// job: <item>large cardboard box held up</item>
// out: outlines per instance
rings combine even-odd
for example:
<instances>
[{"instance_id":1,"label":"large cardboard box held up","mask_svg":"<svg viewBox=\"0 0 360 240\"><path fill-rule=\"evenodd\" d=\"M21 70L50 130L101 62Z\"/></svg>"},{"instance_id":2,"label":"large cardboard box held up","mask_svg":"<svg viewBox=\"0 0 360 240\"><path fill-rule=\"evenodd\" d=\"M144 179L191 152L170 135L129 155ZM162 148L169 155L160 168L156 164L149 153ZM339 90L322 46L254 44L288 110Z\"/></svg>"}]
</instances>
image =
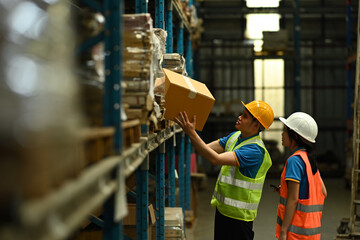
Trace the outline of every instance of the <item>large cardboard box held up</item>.
<instances>
[{"instance_id":1,"label":"large cardboard box held up","mask_svg":"<svg viewBox=\"0 0 360 240\"><path fill-rule=\"evenodd\" d=\"M167 69L163 69L165 74L165 112L164 117L168 119L173 120L178 116L180 111L181 112L185 111L192 122L193 116L196 115L196 124L195 129L201 131L205 124L215 101L215 99L212 95L208 89L205 84L179 74Z\"/></svg>"}]
</instances>

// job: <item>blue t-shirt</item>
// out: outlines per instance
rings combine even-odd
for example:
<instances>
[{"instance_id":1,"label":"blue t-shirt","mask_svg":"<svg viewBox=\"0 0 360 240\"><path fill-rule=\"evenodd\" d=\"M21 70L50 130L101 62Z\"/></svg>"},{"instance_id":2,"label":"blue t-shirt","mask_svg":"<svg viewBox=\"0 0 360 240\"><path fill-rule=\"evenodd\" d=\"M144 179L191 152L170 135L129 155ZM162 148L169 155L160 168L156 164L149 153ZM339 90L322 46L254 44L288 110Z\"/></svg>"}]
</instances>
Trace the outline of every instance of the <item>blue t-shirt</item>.
<instances>
[{"instance_id":1,"label":"blue t-shirt","mask_svg":"<svg viewBox=\"0 0 360 240\"><path fill-rule=\"evenodd\" d=\"M299 199L308 199L309 189L308 185L308 181L305 162L301 159L301 157L297 155L298 156L291 156L287 161L285 180L295 181L296 182L300 184L299 195ZM302 148L298 148L293 152L300 151L306 151L306 150Z\"/></svg>"},{"instance_id":2,"label":"blue t-shirt","mask_svg":"<svg viewBox=\"0 0 360 240\"><path fill-rule=\"evenodd\" d=\"M247 177L251 178L255 178L260 168L263 161L265 152L263 148L256 144L247 144L240 148L235 150L234 151L236 157L239 165L239 169L242 174ZM228 140L235 132L233 132L226 137L220 138L219 141L220 145L225 149L226 143ZM257 133L256 135L249 137L245 138L241 138L241 133L235 145L236 146L238 145L242 142L248 139L258 135Z\"/></svg>"}]
</instances>

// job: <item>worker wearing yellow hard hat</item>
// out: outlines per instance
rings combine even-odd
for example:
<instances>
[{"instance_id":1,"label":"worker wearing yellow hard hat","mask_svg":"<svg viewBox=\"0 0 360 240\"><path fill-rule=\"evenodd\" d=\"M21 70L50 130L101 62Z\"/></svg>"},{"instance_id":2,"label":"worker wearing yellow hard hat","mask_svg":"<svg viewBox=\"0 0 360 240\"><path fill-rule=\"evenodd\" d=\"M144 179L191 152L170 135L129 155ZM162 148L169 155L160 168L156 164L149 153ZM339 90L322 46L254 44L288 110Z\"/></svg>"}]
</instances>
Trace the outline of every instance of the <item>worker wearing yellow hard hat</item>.
<instances>
[{"instance_id":1,"label":"worker wearing yellow hard hat","mask_svg":"<svg viewBox=\"0 0 360 240\"><path fill-rule=\"evenodd\" d=\"M195 130L196 115L191 123L185 111L181 112L175 120L189 136L193 145L197 152L213 164L222 166L219 175L211 201L211 205L216 207L215 216L215 220L214 239L233 239L240 235L242 239L254 239L253 222L257 215L257 209L261 198L263 185L265 180L266 174L272 164L270 156L259 134L264 129L268 130L274 119L274 113L270 105L260 99L246 104L242 102L245 108L243 112L237 119L235 123L235 131L226 136L207 144L202 140Z\"/></svg>"}]
</instances>

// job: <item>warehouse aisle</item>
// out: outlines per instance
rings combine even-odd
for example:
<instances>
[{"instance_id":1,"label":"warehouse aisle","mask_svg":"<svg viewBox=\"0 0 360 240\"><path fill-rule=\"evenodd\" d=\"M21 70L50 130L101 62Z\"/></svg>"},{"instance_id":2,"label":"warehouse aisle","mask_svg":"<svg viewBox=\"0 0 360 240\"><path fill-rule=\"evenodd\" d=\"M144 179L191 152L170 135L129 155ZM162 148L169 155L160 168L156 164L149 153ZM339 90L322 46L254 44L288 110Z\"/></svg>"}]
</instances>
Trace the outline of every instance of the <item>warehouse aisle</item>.
<instances>
[{"instance_id":1,"label":"warehouse aisle","mask_svg":"<svg viewBox=\"0 0 360 240\"><path fill-rule=\"evenodd\" d=\"M345 184L343 178L325 178L324 181L327 187L328 193L328 197L325 203L322 220L322 240L333 240L337 234L336 229L339 226L341 218L349 216L350 190L345 189ZM258 216L254 223L255 240L274 240L277 204L279 198L277 194L273 192L269 185L270 184L278 184L279 180L273 178L271 179L267 179L264 186L263 197L259 207ZM210 199L212 194L216 179L211 177L212 178L207 178L206 187L199 191L198 217L193 227L186 229L187 240L209 240L213 239L214 209L210 205Z\"/></svg>"}]
</instances>

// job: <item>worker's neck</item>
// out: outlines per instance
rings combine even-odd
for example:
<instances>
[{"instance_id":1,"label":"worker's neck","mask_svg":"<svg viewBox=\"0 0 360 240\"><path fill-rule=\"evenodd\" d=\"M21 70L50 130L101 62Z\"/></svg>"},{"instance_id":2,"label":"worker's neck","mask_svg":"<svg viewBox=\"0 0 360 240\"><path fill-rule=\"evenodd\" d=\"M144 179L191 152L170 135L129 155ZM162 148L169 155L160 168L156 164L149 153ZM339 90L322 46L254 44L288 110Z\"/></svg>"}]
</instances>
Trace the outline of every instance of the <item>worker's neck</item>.
<instances>
[{"instance_id":1,"label":"worker's neck","mask_svg":"<svg viewBox=\"0 0 360 240\"><path fill-rule=\"evenodd\" d=\"M241 132L241 138L246 138L254 136L258 134L260 132L256 131L253 131L249 132Z\"/></svg>"}]
</instances>

